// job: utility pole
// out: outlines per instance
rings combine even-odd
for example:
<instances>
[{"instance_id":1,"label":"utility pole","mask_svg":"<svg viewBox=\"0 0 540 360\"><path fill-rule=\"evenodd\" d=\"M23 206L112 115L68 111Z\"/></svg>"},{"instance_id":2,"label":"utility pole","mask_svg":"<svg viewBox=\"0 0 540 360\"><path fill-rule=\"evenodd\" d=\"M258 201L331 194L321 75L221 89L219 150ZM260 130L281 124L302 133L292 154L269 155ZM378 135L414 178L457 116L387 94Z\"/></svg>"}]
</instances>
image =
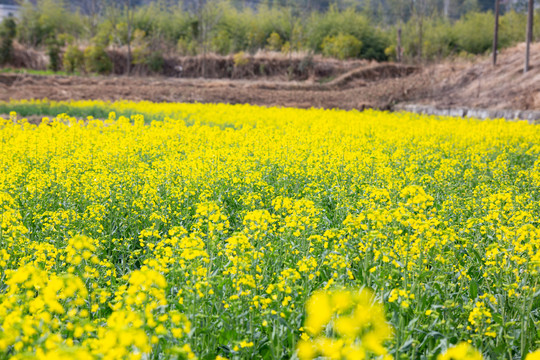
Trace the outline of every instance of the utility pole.
<instances>
[{"instance_id":1,"label":"utility pole","mask_svg":"<svg viewBox=\"0 0 540 360\"><path fill-rule=\"evenodd\" d=\"M131 51L132 29L133 15L131 3L131 0L127 0L126 6L127 26L127 51L128 49L127 58L127 75L130 76L131 70L131 60L132 56Z\"/></svg>"},{"instance_id":2,"label":"utility pole","mask_svg":"<svg viewBox=\"0 0 540 360\"><path fill-rule=\"evenodd\" d=\"M529 0L528 5L528 18L527 25L526 46L526 51L525 60L524 73L526 73L529 69L530 46L531 40L532 42L533 24L534 1L534 0Z\"/></svg>"},{"instance_id":3,"label":"utility pole","mask_svg":"<svg viewBox=\"0 0 540 360\"><path fill-rule=\"evenodd\" d=\"M500 0L495 0L495 23L494 27L493 48L492 50L493 54L493 66L497 65L496 64L497 59L498 43L499 22L499 6Z\"/></svg>"},{"instance_id":4,"label":"utility pole","mask_svg":"<svg viewBox=\"0 0 540 360\"><path fill-rule=\"evenodd\" d=\"M419 61L421 62L423 57L423 34L424 30L423 25L425 13L425 7L426 5L425 0L419 0L418 2L419 4L417 10L417 15L419 16L417 24L418 30L418 49L417 47L418 57Z\"/></svg>"},{"instance_id":5,"label":"utility pole","mask_svg":"<svg viewBox=\"0 0 540 360\"><path fill-rule=\"evenodd\" d=\"M197 0L197 9L198 23L199 41L202 48L202 67L201 72L203 78L206 78L206 59L207 55L206 32L206 22L208 19L204 16L205 6L204 0Z\"/></svg>"}]
</instances>

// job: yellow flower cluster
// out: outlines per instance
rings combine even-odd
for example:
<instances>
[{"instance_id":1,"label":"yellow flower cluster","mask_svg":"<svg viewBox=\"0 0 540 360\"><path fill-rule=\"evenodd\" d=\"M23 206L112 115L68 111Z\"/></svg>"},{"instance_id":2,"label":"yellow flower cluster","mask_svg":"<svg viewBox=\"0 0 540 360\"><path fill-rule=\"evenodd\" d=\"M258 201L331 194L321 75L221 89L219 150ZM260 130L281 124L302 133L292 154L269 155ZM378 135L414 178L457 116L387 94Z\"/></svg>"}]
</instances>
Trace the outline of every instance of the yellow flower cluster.
<instances>
[{"instance_id":1,"label":"yellow flower cluster","mask_svg":"<svg viewBox=\"0 0 540 360\"><path fill-rule=\"evenodd\" d=\"M336 290L329 292L315 292L306 303L306 320L304 326L305 333L298 345L298 357L302 360L314 359L320 356L330 359L346 359L355 360L387 355L387 350L383 343L391 337L392 331L385 318L383 307L375 301L371 292L367 290L358 291L342 290ZM335 336L326 336L327 333Z\"/></svg>"},{"instance_id":2,"label":"yellow flower cluster","mask_svg":"<svg viewBox=\"0 0 540 360\"><path fill-rule=\"evenodd\" d=\"M482 360L483 358L481 353L469 344L465 342L463 342L447 350L445 353L438 356L436 360Z\"/></svg>"},{"instance_id":3,"label":"yellow flower cluster","mask_svg":"<svg viewBox=\"0 0 540 360\"><path fill-rule=\"evenodd\" d=\"M175 358L233 359L334 358L458 358L483 356L494 359L534 358L539 347L540 313L538 309L540 258L540 128L522 122L482 121L373 111L307 110L216 104L169 104L89 101L69 102L24 101L8 104L24 114L54 114L35 125L15 113L0 121L0 358L162 359ZM372 289L373 293L345 289Z\"/></svg>"},{"instance_id":4,"label":"yellow flower cluster","mask_svg":"<svg viewBox=\"0 0 540 360\"><path fill-rule=\"evenodd\" d=\"M167 307L164 289L168 286L163 276L155 271L146 269L133 272L129 278L128 286L120 286L117 291L117 295L121 300L117 303L111 302L112 313L106 318L98 317L99 304L92 305L87 286L80 277L71 274L55 275L30 265L26 265L8 273L5 292L0 297L0 326L3 330L0 336L0 351L8 354L12 348L17 354L12 359L29 359L25 354L33 354L36 359L69 358L95 359L99 358L114 359L141 359L143 354L151 352L151 344L157 344L161 337L170 343L183 338L190 330L190 323L182 313ZM70 245L79 250L76 257L84 256L84 237L77 237L69 241ZM189 357L195 357L188 346L182 350Z\"/></svg>"}]
</instances>

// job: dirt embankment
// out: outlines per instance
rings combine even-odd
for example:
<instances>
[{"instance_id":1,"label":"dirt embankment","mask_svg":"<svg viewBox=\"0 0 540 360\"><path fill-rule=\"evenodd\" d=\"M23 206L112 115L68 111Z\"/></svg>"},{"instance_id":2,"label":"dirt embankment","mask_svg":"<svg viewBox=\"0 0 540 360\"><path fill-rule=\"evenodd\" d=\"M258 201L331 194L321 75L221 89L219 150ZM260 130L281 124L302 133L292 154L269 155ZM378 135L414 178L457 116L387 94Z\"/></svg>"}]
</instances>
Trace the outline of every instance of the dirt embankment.
<instances>
[{"instance_id":1,"label":"dirt embankment","mask_svg":"<svg viewBox=\"0 0 540 360\"><path fill-rule=\"evenodd\" d=\"M94 76L71 77L0 74L0 100L39 98L47 98L53 100L88 99L117 100L124 99L175 102L210 102L247 103L270 106L291 106L305 108L315 107L353 109L373 108L391 109L398 105L412 104L435 108L470 108L520 110L540 110L540 44L533 44L531 51L531 69L527 74L523 74L524 45L501 51L497 66L493 67L489 58L480 58L472 62L458 61L420 67L388 63L381 64L364 62L326 65L322 62L319 66L340 70L332 72L311 73L304 81L288 81L280 75L250 76L240 79L202 79L161 77L123 76L98 77Z\"/></svg>"},{"instance_id":2,"label":"dirt embankment","mask_svg":"<svg viewBox=\"0 0 540 360\"><path fill-rule=\"evenodd\" d=\"M328 83L320 83L316 80L300 81L205 79L168 78L163 77L89 76L78 77L44 76L13 74L0 74L0 100L7 101L11 99L46 98L52 100L88 99L117 100L125 99L132 100L147 100L159 102L209 102L246 103L270 106L287 106L305 108L315 107L352 109L375 108L387 109L395 96L394 92L399 86L400 77L405 76L413 67L390 64L375 64L361 67L350 71Z\"/></svg>"},{"instance_id":3,"label":"dirt embankment","mask_svg":"<svg viewBox=\"0 0 540 360\"><path fill-rule=\"evenodd\" d=\"M428 105L440 108L479 108L499 110L540 110L540 43L531 44L530 70L526 73L523 72L524 65L525 45L521 44L515 47L504 50L498 55L497 65L493 66L490 57L480 58L473 62L447 63L431 66L424 69L423 73L428 81L420 86L418 92L407 101L423 105Z\"/></svg>"},{"instance_id":4,"label":"dirt embankment","mask_svg":"<svg viewBox=\"0 0 540 360\"><path fill-rule=\"evenodd\" d=\"M225 79L259 79L289 81L301 81L317 79L329 80L360 67L370 65L370 60L355 59L343 61L335 59L326 58L318 54L302 53L296 53L284 54L279 52L265 51L260 51L254 54L243 53L224 56L210 53L205 55L189 56L180 56L172 54L165 54L159 57L153 64L143 61L132 60L131 74L137 76L156 76L188 78ZM37 70L46 70L49 65L49 58L45 51L26 48L15 42L14 47L14 54L10 65L16 68L23 68ZM126 48L114 48L105 50L112 64L112 75L125 75L127 71L127 62L128 56ZM59 70L63 70L61 60Z\"/></svg>"}]
</instances>

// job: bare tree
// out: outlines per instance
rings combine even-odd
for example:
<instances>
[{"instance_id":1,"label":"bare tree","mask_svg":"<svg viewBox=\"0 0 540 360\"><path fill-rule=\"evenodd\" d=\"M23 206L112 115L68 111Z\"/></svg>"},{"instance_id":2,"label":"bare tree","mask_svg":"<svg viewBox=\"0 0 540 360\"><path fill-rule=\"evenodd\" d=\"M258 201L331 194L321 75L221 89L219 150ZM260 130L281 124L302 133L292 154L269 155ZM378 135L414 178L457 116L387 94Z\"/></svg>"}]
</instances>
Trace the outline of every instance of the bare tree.
<instances>
[{"instance_id":1,"label":"bare tree","mask_svg":"<svg viewBox=\"0 0 540 360\"><path fill-rule=\"evenodd\" d=\"M134 0L123 0L119 1L115 0L102 0L104 3L104 7L103 12L106 18L110 23L112 34L112 44L116 44L120 46L127 45L127 49L126 72L129 76L131 72L132 55L131 46L133 29L134 13ZM119 24L120 26L125 15L126 35L124 39L122 33L119 29Z\"/></svg>"},{"instance_id":2,"label":"bare tree","mask_svg":"<svg viewBox=\"0 0 540 360\"><path fill-rule=\"evenodd\" d=\"M396 55L396 61L399 63L403 62L402 61L402 53L403 55L402 46L402 24L400 19L400 23L397 29L397 36Z\"/></svg>"},{"instance_id":3,"label":"bare tree","mask_svg":"<svg viewBox=\"0 0 540 360\"><path fill-rule=\"evenodd\" d=\"M220 20L222 12L221 11L219 2L215 1L216 0L206 2L205 0L198 0L197 8L199 44L202 49L203 58L202 65L202 74L203 78L207 76L207 56L211 32Z\"/></svg>"},{"instance_id":4,"label":"bare tree","mask_svg":"<svg viewBox=\"0 0 540 360\"><path fill-rule=\"evenodd\" d=\"M426 9L426 0L415 0L415 11L418 18L417 26L418 30L418 44L417 53L419 61L422 61L423 56L424 28L424 20Z\"/></svg>"},{"instance_id":5,"label":"bare tree","mask_svg":"<svg viewBox=\"0 0 540 360\"><path fill-rule=\"evenodd\" d=\"M402 62L403 60L402 31L403 24L406 22L406 15L407 9L413 5L407 0L389 0L390 8L390 16L391 14L390 22L397 23L396 36L396 62Z\"/></svg>"},{"instance_id":6,"label":"bare tree","mask_svg":"<svg viewBox=\"0 0 540 360\"><path fill-rule=\"evenodd\" d=\"M81 0L80 5L82 12L88 16L89 22L89 29L91 37L94 37L97 33L98 27L100 20L105 8L105 0Z\"/></svg>"},{"instance_id":7,"label":"bare tree","mask_svg":"<svg viewBox=\"0 0 540 360\"><path fill-rule=\"evenodd\" d=\"M115 46L117 45L121 45L122 42L119 35L118 30L118 22L121 16L121 10L117 2L110 0L104 0L104 8L103 12L105 18L111 27L110 41L111 45Z\"/></svg>"}]
</instances>

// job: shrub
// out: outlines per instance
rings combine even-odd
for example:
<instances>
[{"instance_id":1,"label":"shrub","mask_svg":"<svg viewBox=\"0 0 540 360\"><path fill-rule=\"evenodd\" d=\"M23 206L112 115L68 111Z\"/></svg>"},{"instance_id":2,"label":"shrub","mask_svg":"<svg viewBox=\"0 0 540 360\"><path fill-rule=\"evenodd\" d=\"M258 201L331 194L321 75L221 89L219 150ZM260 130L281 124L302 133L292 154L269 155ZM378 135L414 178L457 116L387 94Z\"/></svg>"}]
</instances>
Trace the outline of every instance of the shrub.
<instances>
[{"instance_id":1,"label":"shrub","mask_svg":"<svg viewBox=\"0 0 540 360\"><path fill-rule=\"evenodd\" d=\"M245 52L242 51L237 53L233 56L234 66L237 67L241 67L247 65L249 62L249 58Z\"/></svg>"},{"instance_id":2,"label":"shrub","mask_svg":"<svg viewBox=\"0 0 540 360\"><path fill-rule=\"evenodd\" d=\"M350 58L354 58L359 57L362 46L362 42L352 35L340 33L336 36L328 36L324 38L322 45L322 50L323 54L327 56L331 56L342 60Z\"/></svg>"},{"instance_id":3,"label":"shrub","mask_svg":"<svg viewBox=\"0 0 540 360\"><path fill-rule=\"evenodd\" d=\"M87 72L91 72L103 74L110 73L112 70L112 62L105 50L105 48L99 45L91 45L85 49L84 54L84 58L85 68Z\"/></svg>"},{"instance_id":4,"label":"shrub","mask_svg":"<svg viewBox=\"0 0 540 360\"><path fill-rule=\"evenodd\" d=\"M385 54L390 60L395 61L397 60L397 46L395 45L390 45L384 50Z\"/></svg>"},{"instance_id":5,"label":"shrub","mask_svg":"<svg viewBox=\"0 0 540 360\"><path fill-rule=\"evenodd\" d=\"M461 51L456 40L457 35L453 24L447 19L437 16L423 17L422 51L421 52L423 60L437 60L453 54L455 55ZM402 28L402 45L404 58L410 60L419 57L419 28L418 24L420 20L417 16L413 16ZM462 36L468 36L466 33Z\"/></svg>"},{"instance_id":6,"label":"shrub","mask_svg":"<svg viewBox=\"0 0 540 360\"><path fill-rule=\"evenodd\" d=\"M456 45L455 33L452 30L451 24L448 20L438 17L425 19L424 24L423 49L422 53L424 58L432 60L433 59L439 59L448 56L455 51Z\"/></svg>"},{"instance_id":7,"label":"shrub","mask_svg":"<svg viewBox=\"0 0 540 360\"><path fill-rule=\"evenodd\" d=\"M164 59L160 52L154 51L146 58L145 62L150 70L153 72L157 73L161 73L163 71Z\"/></svg>"},{"instance_id":8,"label":"shrub","mask_svg":"<svg viewBox=\"0 0 540 360\"><path fill-rule=\"evenodd\" d=\"M135 64L146 65L151 72L161 73L163 69L164 60L160 51L158 51L157 47L160 43L159 39L157 39L157 35L147 36L147 33L139 29L136 29L133 34L132 44L133 50L133 63Z\"/></svg>"},{"instance_id":9,"label":"shrub","mask_svg":"<svg viewBox=\"0 0 540 360\"><path fill-rule=\"evenodd\" d=\"M325 38L329 36L336 36L340 34L348 34L353 36L360 41L362 45L360 53L357 57L382 61L388 59L384 51L390 44L387 35L383 32L375 28L370 22L368 18L352 9L344 11L340 11L335 7L331 7L329 11L323 14L314 13L309 20L306 26L306 33L309 34L306 43L312 51L323 52L322 45Z\"/></svg>"},{"instance_id":10,"label":"shrub","mask_svg":"<svg viewBox=\"0 0 540 360\"><path fill-rule=\"evenodd\" d=\"M280 51L282 47L282 40L280 36L277 32L272 32L270 36L269 36L267 40L267 44L266 48L271 51Z\"/></svg>"},{"instance_id":11,"label":"shrub","mask_svg":"<svg viewBox=\"0 0 540 360\"><path fill-rule=\"evenodd\" d=\"M493 39L493 31L494 17L492 13L486 13L472 12L465 15L465 16L455 23L454 28L456 38L456 42L460 50L463 50L469 53L476 54L480 54L485 52L491 48Z\"/></svg>"},{"instance_id":12,"label":"shrub","mask_svg":"<svg viewBox=\"0 0 540 360\"><path fill-rule=\"evenodd\" d=\"M281 50L280 51L285 54L289 54L290 53L292 49L291 48L291 43L288 41L286 41L281 48Z\"/></svg>"},{"instance_id":13,"label":"shrub","mask_svg":"<svg viewBox=\"0 0 540 360\"><path fill-rule=\"evenodd\" d=\"M516 43L524 41L526 37L526 26L523 25L526 24L527 18L526 13L518 13L513 10L503 15L500 19L500 25L499 44L500 48L511 46ZM539 22L535 22L533 29L538 28Z\"/></svg>"},{"instance_id":14,"label":"shrub","mask_svg":"<svg viewBox=\"0 0 540 360\"><path fill-rule=\"evenodd\" d=\"M188 39L189 38L184 37L180 37L178 40L177 45L177 51L178 51L180 55L184 56L189 55L195 55L197 52L197 45L196 41Z\"/></svg>"},{"instance_id":15,"label":"shrub","mask_svg":"<svg viewBox=\"0 0 540 360\"><path fill-rule=\"evenodd\" d=\"M132 49L132 63L138 65L148 65L149 58L152 54L151 47L152 46L151 41L146 37L146 33L142 30L138 29L135 29L132 35L132 39L131 43Z\"/></svg>"},{"instance_id":16,"label":"shrub","mask_svg":"<svg viewBox=\"0 0 540 360\"><path fill-rule=\"evenodd\" d=\"M223 30L221 30L217 32L217 33L212 39L212 49L216 52L223 55L229 54L231 50L231 40L228 33Z\"/></svg>"},{"instance_id":17,"label":"shrub","mask_svg":"<svg viewBox=\"0 0 540 360\"><path fill-rule=\"evenodd\" d=\"M84 70L84 53L74 44L69 44L64 54L63 59L63 65L66 72L72 73L76 71L80 71Z\"/></svg>"}]
</instances>

